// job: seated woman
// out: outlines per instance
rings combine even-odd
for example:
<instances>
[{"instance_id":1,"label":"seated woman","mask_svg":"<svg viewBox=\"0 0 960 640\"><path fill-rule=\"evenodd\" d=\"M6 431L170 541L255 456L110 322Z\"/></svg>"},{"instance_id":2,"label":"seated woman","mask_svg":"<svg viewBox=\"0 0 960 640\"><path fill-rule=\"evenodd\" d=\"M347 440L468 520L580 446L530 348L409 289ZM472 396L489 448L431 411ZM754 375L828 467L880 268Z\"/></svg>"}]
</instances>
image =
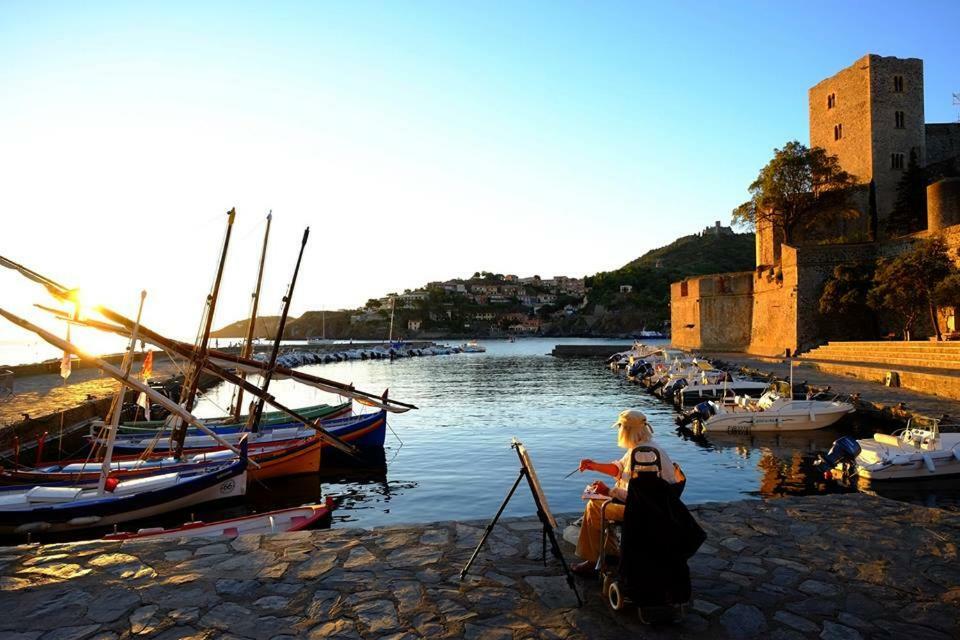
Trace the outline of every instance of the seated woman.
<instances>
[{"instance_id":1,"label":"seated woman","mask_svg":"<svg viewBox=\"0 0 960 640\"><path fill-rule=\"evenodd\" d=\"M666 451L653 441L653 432L644 414L636 410L624 410L613 426L618 428L618 446L627 450L621 459L608 463L601 463L588 459L581 460L579 470L603 473L616 479L614 486L609 488L599 480L595 485L595 492L612 498L614 502L605 507L606 520L622 521L627 490L630 478L630 455L633 448L641 445L655 448L659 452L661 465L661 477L671 485L677 482L674 465ZM604 500L589 500L584 511L576 552L584 561L573 566L573 571L581 575L593 575L601 550L600 508ZM607 553L615 553L616 549L608 546Z\"/></svg>"}]
</instances>

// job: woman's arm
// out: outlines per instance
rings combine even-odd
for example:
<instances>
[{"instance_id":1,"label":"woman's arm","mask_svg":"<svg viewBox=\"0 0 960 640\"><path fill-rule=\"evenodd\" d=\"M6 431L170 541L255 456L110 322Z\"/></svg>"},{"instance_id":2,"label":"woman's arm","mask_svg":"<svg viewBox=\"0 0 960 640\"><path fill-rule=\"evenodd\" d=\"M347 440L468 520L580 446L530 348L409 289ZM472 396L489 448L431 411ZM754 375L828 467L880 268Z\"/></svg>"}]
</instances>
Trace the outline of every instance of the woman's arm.
<instances>
[{"instance_id":1,"label":"woman's arm","mask_svg":"<svg viewBox=\"0 0 960 640\"><path fill-rule=\"evenodd\" d=\"M587 471L594 471L613 477L618 477L621 472L619 467L613 463L599 463L589 459L581 459L579 468L580 472Z\"/></svg>"}]
</instances>

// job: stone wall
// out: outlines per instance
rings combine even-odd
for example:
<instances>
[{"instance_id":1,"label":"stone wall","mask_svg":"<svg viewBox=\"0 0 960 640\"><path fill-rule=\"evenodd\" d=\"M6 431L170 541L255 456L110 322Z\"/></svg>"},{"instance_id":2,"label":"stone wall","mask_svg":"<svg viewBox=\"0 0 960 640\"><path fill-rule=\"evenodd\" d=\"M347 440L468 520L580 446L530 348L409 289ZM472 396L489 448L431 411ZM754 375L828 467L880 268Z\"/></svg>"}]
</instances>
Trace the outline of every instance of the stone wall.
<instances>
[{"instance_id":1,"label":"stone wall","mask_svg":"<svg viewBox=\"0 0 960 640\"><path fill-rule=\"evenodd\" d=\"M895 204L898 184L909 161L911 151L915 152L920 166L926 165L923 84L923 61L915 58L904 59L870 55L870 82L873 143L873 171L872 178L876 186L877 211L881 232L883 227L882 221L888 217ZM895 168L890 157L894 154L904 154L903 168ZM896 127L896 114L899 110L904 114L904 122L901 128ZM903 79L902 91L897 91L894 84L895 76Z\"/></svg>"},{"instance_id":2,"label":"stone wall","mask_svg":"<svg viewBox=\"0 0 960 640\"><path fill-rule=\"evenodd\" d=\"M741 272L689 278L671 285L671 329L672 343L675 347L690 349L709 349L723 351L743 351L749 344L750 338L753 272Z\"/></svg>"},{"instance_id":3,"label":"stone wall","mask_svg":"<svg viewBox=\"0 0 960 640\"><path fill-rule=\"evenodd\" d=\"M751 331L750 342L746 351L760 355L783 355L788 348L792 354L796 348L797 309L796 298L796 249L787 245L781 245L781 265L756 271L754 275Z\"/></svg>"},{"instance_id":4,"label":"stone wall","mask_svg":"<svg viewBox=\"0 0 960 640\"><path fill-rule=\"evenodd\" d=\"M948 160L960 158L960 123L930 123L925 125L926 164L930 165L940 163Z\"/></svg>"},{"instance_id":5,"label":"stone wall","mask_svg":"<svg viewBox=\"0 0 960 640\"><path fill-rule=\"evenodd\" d=\"M671 320L671 342L673 346L685 349L697 349L701 348L700 331L699 304L699 280L695 278L688 278L681 282L675 282L671 284L671 300L670 304Z\"/></svg>"}]
</instances>

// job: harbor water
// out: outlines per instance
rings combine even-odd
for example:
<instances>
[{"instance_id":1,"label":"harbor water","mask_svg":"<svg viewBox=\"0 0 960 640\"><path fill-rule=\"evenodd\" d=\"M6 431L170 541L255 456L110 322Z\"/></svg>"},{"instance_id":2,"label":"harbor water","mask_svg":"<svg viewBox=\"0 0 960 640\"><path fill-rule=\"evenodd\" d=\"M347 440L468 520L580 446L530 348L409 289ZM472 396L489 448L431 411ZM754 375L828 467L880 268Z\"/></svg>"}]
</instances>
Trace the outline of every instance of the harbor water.
<instances>
[{"instance_id":1,"label":"harbor water","mask_svg":"<svg viewBox=\"0 0 960 640\"><path fill-rule=\"evenodd\" d=\"M830 429L799 434L692 438L676 431L673 408L608 369L598 359L560 359L547 355L555 344L591 342L580 339L527 338L511 343L504 340L482 342L487 353L398 359L394 361L352 361L304 367L304 371L378 392L389 389L392 397L416 404L420 409L389 417L384 463L362 470L325 464L323 476L290 478L252 486L245 505L229 509L253 508L259 511L315 501L322 495L335 495L339 506L334 524L369 527L391 524L492 517L517 476L520 465L510 443L514 436L528 447L552 509L557 512L579 511L584 485L602 476L576 473L565 479L583 456L606 462L621 457L612 425L621 409L635 408L647 413L657 440L683 468L689 479L684 497L688 504L845 490L825 481L812 464L817 452L825 450L842 432ZM935 483L899 485L881 491L882 495L937 506L957 505L958 482L941 480ZM275 381L270 388L286 405L300 406L333 401L337 398L289 381ZM229 389L211 390L196 411L201 415L221 415L230 402ZM528 515L535 509L528 492L520 489L505 512L510 515ZM873 434L871 425L856 425L861 432ZM221 508L207 517L224 514Z\"/></svg>"}]
</instances>

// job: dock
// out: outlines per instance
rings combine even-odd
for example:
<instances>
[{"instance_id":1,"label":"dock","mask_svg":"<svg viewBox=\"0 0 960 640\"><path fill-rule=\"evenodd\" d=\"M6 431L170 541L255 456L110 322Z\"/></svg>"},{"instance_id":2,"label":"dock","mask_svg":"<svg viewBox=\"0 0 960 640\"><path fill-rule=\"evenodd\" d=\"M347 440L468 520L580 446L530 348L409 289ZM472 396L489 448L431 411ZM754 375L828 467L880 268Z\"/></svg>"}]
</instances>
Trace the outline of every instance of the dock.
<instances>
[{"instance_id":1,"label":"dock","mask_svg":"<svg viewBox=\"0 0 960 640\"><path fill-rule=\"evenodd\" d=\"M577 579L576 586L585 603L579 608L556 559L541 560L541 526L536 517L502 519L464 581L458 575L483 533L487 521L440 522L372 529L334 529L273 535L118 542L93 541L0 548L0 595L17 613L0 619L2 637L44 640L108 638L344 638L597 639L622 638L902 638L948 640L960 635L960 572L956 544L960 514L860 494L849 494L711 503L690 508L709 536L689 562L694 597L678 625L646 627L633 612L613 613L602 600L598 581ZM568 560L574 560L570 543L560 541ZM579 514L558 515L561 527Z\"/></svg>"},{"instance_id":2,"label":"dock","mask_svg":"<svg viewBox=\"0 0 960 640\"><path fill-rule=\"evenodd\" d=\"M605 344L555 345L550 355L561 358L607 358L613 354L629 350L633 348L633 343L625 344Z\"/></svg>"}]
</instances>

